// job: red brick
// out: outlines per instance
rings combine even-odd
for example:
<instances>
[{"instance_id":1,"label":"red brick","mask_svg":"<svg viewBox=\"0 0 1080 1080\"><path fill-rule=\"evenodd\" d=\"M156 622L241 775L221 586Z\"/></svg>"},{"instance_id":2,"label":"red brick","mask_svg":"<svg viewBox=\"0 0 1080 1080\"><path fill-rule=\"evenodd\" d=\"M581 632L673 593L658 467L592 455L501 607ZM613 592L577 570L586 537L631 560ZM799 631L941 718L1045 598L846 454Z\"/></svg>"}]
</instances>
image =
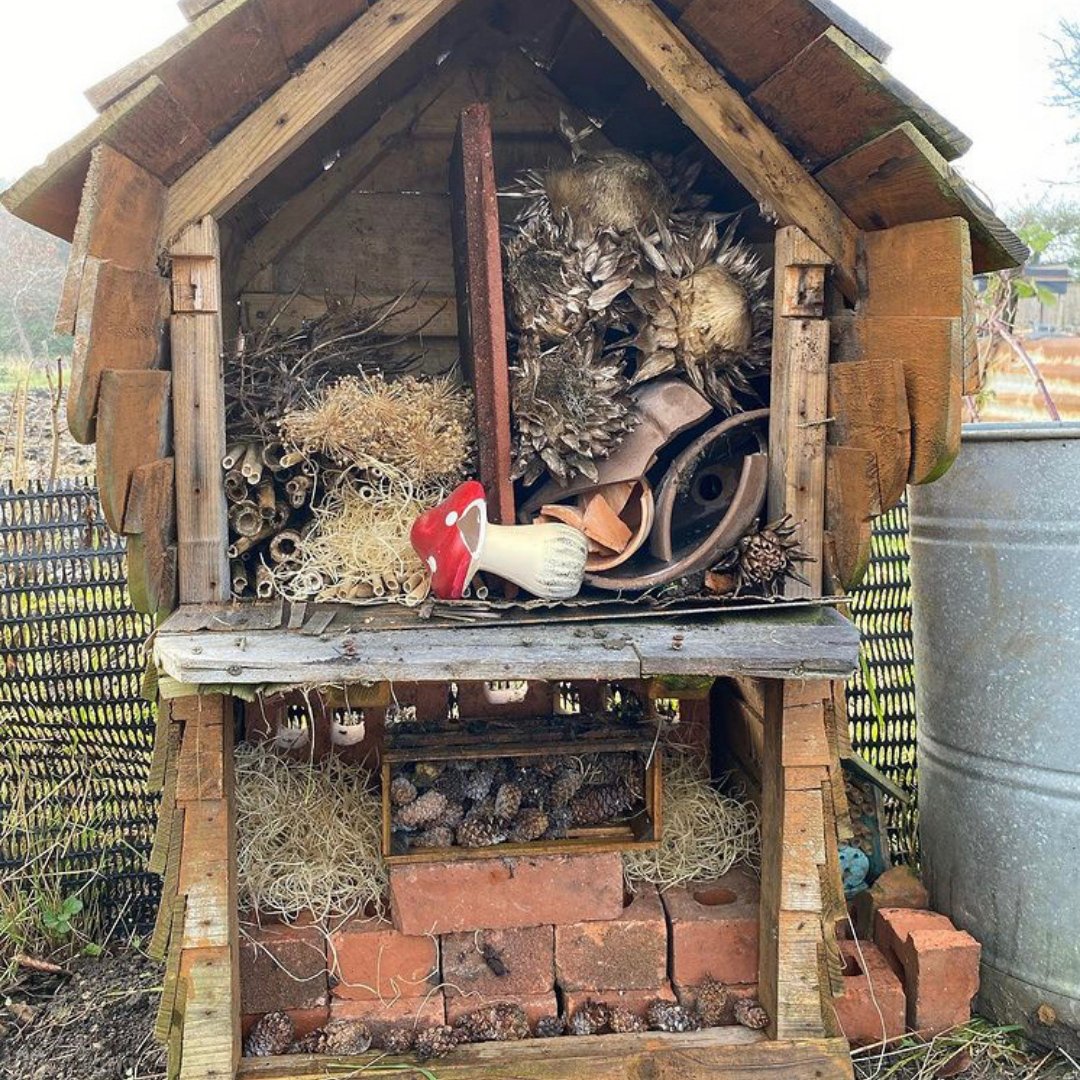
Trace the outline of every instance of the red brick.
<instances>
[{"instance_id":1,"label":"red brick","mask_svg":"<svg viewBox=\"0 0 1080 1080\"><path fill-rule=\"evenodd\" d=\"M748 984L758 981L758 945L759 893L757 880L746 871L734 870L715 881L671 889L662 894L670 926L673 981L680 986L697 986L709 976L725 984Z\"/></svg>"},{"instance_id":2,"label":"red brick","mask_svg":"<svg viewBox=\"0 0 1080 1080\"><path fill-rule=\"evenodd\" d=\"M520 1005L533 1028L540 1019L559 1015L559 1002L553 989L547 991L529 995L476 995L452 997L448 996L446 1002L447 1023L452 1024L462 1016L485 1005L500 1003L510 1003Z\"/></svg>"},{"instance_id":3,"label":"red brick","mask_svg":"<svg viewBox=\"0 0 1080 1080\"><path fill-rule=\"evenodd\" d=\"M615 920L582 922L555 927L555 959L557 982L563 990L594 988L634 989L656 987L667 979L668 934L664 910L655 887L645 885Z\"/></svg>"},{"instance_id":4,"label":"red brick","mask_svg":"<svg viewBox=\"0 0 1080 1080\"><path fill-rule=\"evenodd\" d=\"M839 945L845 964L843 995L832 999L841 1034L854 1046L865 1046L902 1035L905 1029L906 1002L903 985L880 950L870 942L840 941Z\"/></svg>"},{"instance_id":5,"label":"red brick","mask_svg":"<svg viewBox=\"0 0 1080 1080\"><path fill-rule=\"evenodd\" d=\"M758 987L757 983L728 985L726 987L733 999L758 999ZM692 1012L696 1007L698 992L698 987L686 987L676 986L675 991L678 1001L688 1010ZM731 1025L736 1023L733 1013L725 1022Z\"/></svg>"},{"instance_id":6,"label":"red brick","mask_svg":"<svg viewBox=\"0 0 1080 1080\"><path fill-rule=\"evenodd\" d=\"M859 939L870 939L873 934L876 912L883 908L927 909L928 905L928 895L925 888L911 869L905 866L895 866L881 874L870 888L857 895L851 902L851 912Z\"/></svg>"},{"instance_id":7,"label":"red brick","mask_svg":"<svg viewBox=\"0 0 1080 1080\"><path fill-rule=\"evenodd\" d=\"M327 1005L328 989L325 935L320 927L311 925L294 927L283 924L273 924L262 927L247 926L240 945L241 1014L258 1015L270 1012L315 1009Z\"/></svg>"},{"instance_id":8,"label":"red brick","mask_svg":"<svg viewBox=\"0 0 1080 1080\"><path fill-rule=\"evenodd\" d=\"M613 1006L622 1006L637 1015L644 1017L650 1004L658 999L674 1002L676 998L670 983L665 982L661 987L647 989L623 990L612 990L598 989L569 991L564 994L564 1005L567 1016L571 1016L580 1008L589 1001L599 1002Z\"/></svg>"},{"instance_id":9,"label":"red brick","mask_svg":"<svg viewBox=\"0 0 1080 1080\"><path fill-rule=\"evenodd\" d=\"M554 967L554 929L550 926L541 926L444 935L441 939L442 977L448 997L478 993L482 995L522 995L541 994L552 990L555 984ZM492 964L485 960L485 954L492 959Z\"/></svg>"},{"instance_id":10,"label":"red brick","mask_svg":"<svg viewBox=\"0 0 1080 1080\"><path fill-rule=\"evenodd\" d=\"M316 1009L306 1010L289 1010L288 1014L293 1023L297 1038L301 1038L326 1025L329 1019L330 1013L329 1004ZM243 1015L242 1020L242 1033L245 1038L260 1017L255 1015Z\"/></svg>"},{"instance_id":11,"label":"red brick","mask_svg":"<svg viewBox=\"0 0 1080 1080\"><path fill-rule=\"evenodd\" d=\"M439 954L437 941L433 937L406 935L396 930L389 921L356 919L349 922L331 935L328 953L331 963L331 986L334 997L352 1000L388 1000L399 996L420 997L439 982Z\"/></svg>"},{"instance_id":12,"label":"red brick","mask_svg":"<svg viewBox=\"0 0 1080 1080\"><path fill-rule=\"evenodd\" d=\"M875 924L875 941L902 976L907 1000L907 1024L910 1029L926 1036L936 1035L970 1019L972 1000L978 989L981 946L972 936L957 928L944 916L930 912L905 909L880 909Z\"/></svg>"},{"instance_id":13,"label":"red brick","mask_svg":"<svg viewBox=\"0 0 1080 1080\"><path fill-rule=\"evenodd\" d=\"M494 858L393 866L390 870L390 890L395 925L406 934L444 933L532 926L616 918L623 910L622 861L617 853L523 858Z\"/></svg>"},{"instance_id":14,"label":"red brick","mask_svg":"<svg viewBox=\"0 0 1080 1080\"><path fill-rule=\"evenodd\" d=\"M441 990L419 997L388 999L384 1002L333 999L330 1006L331 1020L352 1019L362 1019L376 1032L392 1027L414 1026L418 1029L445 1024L445 1003Z\"/></svg>"}]
</instances>

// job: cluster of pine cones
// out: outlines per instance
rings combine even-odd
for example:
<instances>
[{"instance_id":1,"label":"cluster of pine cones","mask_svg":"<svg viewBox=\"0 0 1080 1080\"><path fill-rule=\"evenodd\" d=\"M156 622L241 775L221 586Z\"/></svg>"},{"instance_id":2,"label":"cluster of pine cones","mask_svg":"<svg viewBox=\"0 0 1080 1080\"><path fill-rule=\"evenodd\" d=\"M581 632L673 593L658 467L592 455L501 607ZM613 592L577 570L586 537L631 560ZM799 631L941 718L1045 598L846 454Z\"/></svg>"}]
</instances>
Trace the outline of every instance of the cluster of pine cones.
<instances>
[{"instance_id":1,"label":"cluster of pine cones","mask_svg":"<svg viewBox=\"0 0 1080 1080\"><path fill-rule=\"evenodd\" d=\"M564 838L570 829L611 823L632 814L643 803L645 764L637 753L600 753L577 756L550 755L531 758L500 758L445 762L424 762L403 766L390 783L391 826L412 848L487 847L509 842L518 843Z\"/></svg>"}]
</instances>

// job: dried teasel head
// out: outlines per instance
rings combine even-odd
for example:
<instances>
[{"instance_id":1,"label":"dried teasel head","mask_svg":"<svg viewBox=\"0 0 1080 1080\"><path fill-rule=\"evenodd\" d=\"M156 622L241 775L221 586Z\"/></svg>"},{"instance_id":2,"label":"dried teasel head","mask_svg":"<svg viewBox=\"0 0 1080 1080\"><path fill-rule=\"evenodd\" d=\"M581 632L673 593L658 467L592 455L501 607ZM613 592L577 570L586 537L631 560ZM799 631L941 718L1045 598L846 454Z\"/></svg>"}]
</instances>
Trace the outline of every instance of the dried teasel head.
<instances>
[{"instance_id":1,"label":"dried teasel head","mask_svg":"<svg viewBox=\"0 0 1080 1080\"><path fill-rule=\"evenodd\" d=\"M674 231L663 224L653 235L639 237L645 261L629 294L636 311L631 320L638 330L630 343L638 349L637 367L632 380L636 384L677 369L683 370L695 387L728 413L738 411L737 395L750 392L750 379L768 367L771 322L771 302L767 292L768 270L762 270L749 248L734 239L735 222L721 235L714 220L706 219L690 232Z\"/></svg>"},{"instance_id":2,"label":"dried teasel head","mask_svg":"<svg viewBox=\"0 0 1080 1080\"><path fill-rule=\"evenodd\" d=\"M588 329L544 351L534 337L524 337L519 343L517 362L511 377L511 404L515 428L514 478L530 484L538 480L546 468L555 479L564 483L580 475L598 481L596 462L608 456L636 424L639 418L622 370L622 353L604 354L600 335Z\"/></svg>"}]
</instances>

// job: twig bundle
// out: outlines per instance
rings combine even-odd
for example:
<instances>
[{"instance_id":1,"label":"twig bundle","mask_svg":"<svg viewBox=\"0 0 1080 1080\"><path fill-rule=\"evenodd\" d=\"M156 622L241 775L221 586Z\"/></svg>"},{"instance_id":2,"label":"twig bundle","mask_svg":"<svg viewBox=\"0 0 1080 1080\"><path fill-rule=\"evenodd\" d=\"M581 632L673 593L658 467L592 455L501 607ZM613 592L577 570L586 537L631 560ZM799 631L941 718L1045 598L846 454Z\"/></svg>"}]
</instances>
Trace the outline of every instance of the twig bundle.
<instances>
[{"instance_id":1,"label":"twig bundle","mask_svg":"<svg viewBox=\"0 0 1080 1080\"><path fill-rule=\"evenodd\" d=\"M317 393L308 407L287 412L279 425L285 441L307 455L323 455L341 467L384 473L400 472L416 485L452 482L463 476L473 448L471 396L446 377L421 380L410 375L388 383L381 374L346 377Z\"/></svg>"},{"instance_id":2,"label":"twig bundle","mask_svg":"<svg viewBox=\"0 0 1080 1080\"><path fill-rule=\"evenodd\" d=\"M369 774L332 756L322 763L287 761L264 745L242 745L236 750L236 794L239 892L242 905L261 912L289 916L311 911L321 920L333 915L347 917L369 911L382 913L387 882L386 868L381 855L381 799L369 784Z\"/></svg>"},{"instance_id":3,"label":"twig bundle","mask_svg":"<svg viewBox=\"0 0 1080 1080\"><path fill-rule=\"evenodd\" d=\"M722 794L710 782L703 763L692 753L668 750L664 759L663 837L656 849L628 851L623 856L625 876L630 883L640 881L668 888L694 881L712 880L726 873L738 863L757 866L760 850L760 823L758 811L752 803Z\"/></svg>"}]
</instances>

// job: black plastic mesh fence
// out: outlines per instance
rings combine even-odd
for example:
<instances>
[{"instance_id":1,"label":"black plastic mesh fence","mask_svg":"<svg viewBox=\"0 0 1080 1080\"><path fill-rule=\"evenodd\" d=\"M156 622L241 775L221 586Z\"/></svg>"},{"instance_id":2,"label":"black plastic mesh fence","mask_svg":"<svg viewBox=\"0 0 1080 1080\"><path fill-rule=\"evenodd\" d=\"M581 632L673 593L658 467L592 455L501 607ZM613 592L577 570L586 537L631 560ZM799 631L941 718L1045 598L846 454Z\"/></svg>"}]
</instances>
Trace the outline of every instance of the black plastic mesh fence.
<instances>
[{"instance_id":1,"label":"black plastic mesh fence","mask_svg":"<svg viewBox=\"0 0 1080 1080\"><path fill-rule=\"evenodd\" d=\"M875 524L871 564L863 585L852 594L852 614L863 635L860 668L848 685L848 717L853 748L912 797L907 807L892 799L886 801L891 849L894 857L907 862L914 856L916 809L916 720L908 523L908 508L903 504L878 519Z\"/></svg>"},{"instance_id":2,"label":"black plastic mesh fence","mask_svg":"<svg viewBox=\"0 0 1080 1080\"><path fill-rule=\"evenodd\" d=\"M0 484L0 876L47 863L61 871L63 893L96 902L106 926L141 927L154 917L158 880L144 870L156 819L157 799L145 791L154 733L154 708L140 697L142 644L152 629L151 621L132 610L127 593L122 541L103 522L94 488L85 481L67 480L47 490L39 486L20 493Z\"/></svg>"}]
</instances>

